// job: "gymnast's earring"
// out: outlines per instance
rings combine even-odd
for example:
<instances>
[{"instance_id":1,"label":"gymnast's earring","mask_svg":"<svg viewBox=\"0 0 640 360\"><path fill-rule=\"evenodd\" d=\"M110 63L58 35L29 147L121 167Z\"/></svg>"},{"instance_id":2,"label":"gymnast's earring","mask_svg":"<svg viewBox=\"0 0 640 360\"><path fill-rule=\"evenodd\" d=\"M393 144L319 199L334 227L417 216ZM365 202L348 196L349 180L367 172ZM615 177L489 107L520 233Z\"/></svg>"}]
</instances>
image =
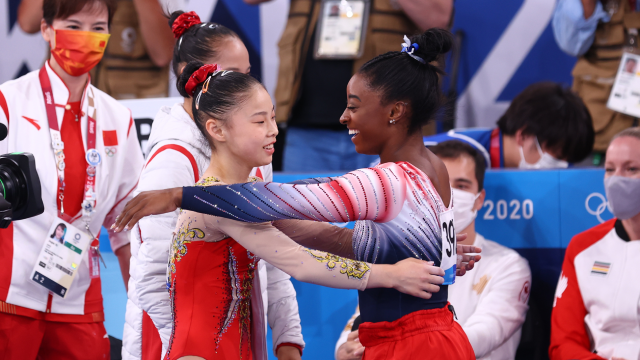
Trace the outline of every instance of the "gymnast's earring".
<instances>
[{"instance_id":1,"label":"gymnast's earring","mask_svg":"<svg viewBox=\"0 0 640 360\"><path fill-rule=\"evenodd\" d=\"M391 124L395 124L396 123L396 119L393 119L388 122Z\"/></svg>"}]
</instances>

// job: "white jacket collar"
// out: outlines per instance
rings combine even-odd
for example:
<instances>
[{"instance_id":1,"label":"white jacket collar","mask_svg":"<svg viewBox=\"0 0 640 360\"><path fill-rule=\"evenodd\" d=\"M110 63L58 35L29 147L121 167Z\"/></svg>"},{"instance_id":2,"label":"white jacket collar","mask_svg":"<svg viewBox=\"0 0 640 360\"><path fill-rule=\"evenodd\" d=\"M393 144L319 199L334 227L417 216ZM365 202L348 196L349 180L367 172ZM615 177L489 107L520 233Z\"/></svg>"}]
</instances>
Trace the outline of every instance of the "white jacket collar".
<instances>
[{"instance_id":1,"label":"white jacket collar","mask_svg":"<svg viewBox=\"0 0 640 360\"><path fill-rule=\"evenodd\" d=\"M188 144L198 151L207 159L212 155L208 145L196 125L195 122L184 109L181 103L177 103L170 107L164 106L159 111L154 120L149 140L149 150L160 142L170 140L177 140Z\"/></svg>"}]
</instances>

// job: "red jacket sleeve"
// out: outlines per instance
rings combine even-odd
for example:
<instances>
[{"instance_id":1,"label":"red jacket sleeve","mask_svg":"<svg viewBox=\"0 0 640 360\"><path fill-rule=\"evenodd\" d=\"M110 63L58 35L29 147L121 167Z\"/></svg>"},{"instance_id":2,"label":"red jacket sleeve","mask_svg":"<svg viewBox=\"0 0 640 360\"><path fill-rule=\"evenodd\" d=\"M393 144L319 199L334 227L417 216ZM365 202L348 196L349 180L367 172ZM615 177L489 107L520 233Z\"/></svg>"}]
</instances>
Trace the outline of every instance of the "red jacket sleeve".
<instances>
[{"instance_id":1,"label":"red jacket sleeve","mask_svg":"<svg viewBox=\"0 0 640 360\"><path fill-rule=\"evenodd\" d=\"M549 355L551 360L562 360L575 359L579 360L604 359L590 351L591 346L584 320L587 313L575 271L574 260L579 253L601 239L613 226L613 222L609 221L574 237L567 248L559 281L557 286L551 320L551 337Z\"/></svg>"}]
</instances>

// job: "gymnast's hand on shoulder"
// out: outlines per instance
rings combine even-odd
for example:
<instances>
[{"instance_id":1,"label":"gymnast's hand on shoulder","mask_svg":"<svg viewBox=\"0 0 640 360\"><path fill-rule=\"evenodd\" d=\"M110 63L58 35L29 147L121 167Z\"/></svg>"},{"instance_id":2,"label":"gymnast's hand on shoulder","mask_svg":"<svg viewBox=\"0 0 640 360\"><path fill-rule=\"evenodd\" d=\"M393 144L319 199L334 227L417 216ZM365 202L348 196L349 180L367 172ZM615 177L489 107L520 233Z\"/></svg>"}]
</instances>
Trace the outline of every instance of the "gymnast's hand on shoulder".
<instances>
[{"instance_id":1,"label":"gymnast's hand on shoulder","mask_svg":"<svg viewBox=\"0 0 640 360\"><path fill-rule=\"evenodd\" d=\"M182 187L142 192L133 199L127 203L121 214L117 217L115 222L110 228L116 232L125 231L130 229L142 218L146 216L167 213L175 210L181 205L182 199Z\"/></svg>"}]
</instances>

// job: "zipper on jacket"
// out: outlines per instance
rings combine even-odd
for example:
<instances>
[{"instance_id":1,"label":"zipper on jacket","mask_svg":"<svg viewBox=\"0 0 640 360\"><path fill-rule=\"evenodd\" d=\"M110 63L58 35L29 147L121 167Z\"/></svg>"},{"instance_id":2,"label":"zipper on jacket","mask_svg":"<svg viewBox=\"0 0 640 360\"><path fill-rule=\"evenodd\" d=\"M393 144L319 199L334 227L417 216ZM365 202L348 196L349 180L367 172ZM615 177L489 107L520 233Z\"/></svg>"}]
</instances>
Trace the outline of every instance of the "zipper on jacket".
<instances>
[{"instance_id":1,"label":"zipper on jacket","mask_svg":"<svg viewBox=\"0 0 640 360\"><path fill-rule=\"evenodd\" d=\"M52 298L54 297L52 295L49 291L48 297L46 309L45 313L51 313Z\"/></svg>"}]
</instances>

